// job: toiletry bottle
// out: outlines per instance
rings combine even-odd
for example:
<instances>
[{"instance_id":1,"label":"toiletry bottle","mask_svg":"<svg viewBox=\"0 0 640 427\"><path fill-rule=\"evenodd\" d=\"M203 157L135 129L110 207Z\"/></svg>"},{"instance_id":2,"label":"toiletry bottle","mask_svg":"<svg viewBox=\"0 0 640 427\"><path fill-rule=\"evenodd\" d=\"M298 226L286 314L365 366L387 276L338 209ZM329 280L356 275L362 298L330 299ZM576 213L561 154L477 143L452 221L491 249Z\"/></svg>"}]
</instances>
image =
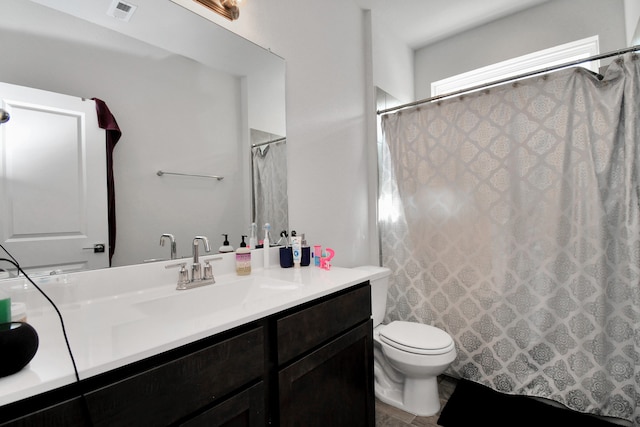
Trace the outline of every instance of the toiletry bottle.
<instances>
[{"instance_id":1,"label":"toiletry bottle","mask_svg":"<svg viewBox=\"0 0 640 427\"><path fill-rule=\"evenodd\" d=\"M269 240L270 228L270 224L266 223L264 227L263 252L264 250L264 268L268 270L270 262L269 255L270 244Z\"/></svg>"},{"instance_id":2,"label":"toiletry bottle","mask_svg":"<svg viewBox=\"0 0 640 427\"><path fill-rule=\"evenodd\" d=\"M299 268L301 264L301 240L295 231L291 231L291 241L293 256L293 262L295 268Z\"/></svg>"},{"instance_id":3,"label":"toiletry bottle","mask_svg":"<svg viewBox=\"0 0 640 427\"><path fill-rule=\"evenodd\" d=\"M320 245L314 245L314 265L318 267L320 266L320 263L322 255L322 246Z\"/></svg>"},{"instance_id":4,"label":"toiletry bottle","mask_svg":"<svg viewBox=\"0 0 640 427\"><path fill-rule=\"evenodd\" d=\"M310 247L307 243L304 232L303 234L302 232L301 245L301 266L308 266L310 265L310 261L311 255Z\"/></svg>"},{"instance_id":5,"label":"toiletry bottle","mask_svg":"<svg viewBox=\"0 0 640 427\"><path fill-rule=\"evenodd\" d=\"M11 310L11 299L7 293L0 291L0 323L8 323L12 321Z\"/></svg>"},{"instance_id":6,"label":"toiletry bottle","mask_svg":"<svg viewBox=\"0 0 640 427\"><path fill-rule=\"evenodd\" d=\"M221 235L225 237L225 239L222 246L219 248L219 252L222 253L227 253L232 252L234 251L233 247L229 244L228 238L228 234L223 234Z\"/></svg>"},{"instance_id":7,"label":"toiletry bottle","mask_svg":"<svg viewBox=\"0 0 640 427\"><path fill-rule=\"evenodd\" d=\"M237 275L242 276L251 274L251 251L247 246L245 242L245 235L242 235L242 240L239 247L236 251L236 271Z\"/></svg>"},{"instance_id":8,"label":"toiletry bottle","mask_svg":"<svg viewBox=\"0 0 640 427\"><path fill-rule=\"evenodd\" d=\"M257 225L254 221L254 223L252 223L250 227L249 242L249 248L252 249L256 249L257 245L258 245L257 232Z\"/></svg>"}]
</instances>

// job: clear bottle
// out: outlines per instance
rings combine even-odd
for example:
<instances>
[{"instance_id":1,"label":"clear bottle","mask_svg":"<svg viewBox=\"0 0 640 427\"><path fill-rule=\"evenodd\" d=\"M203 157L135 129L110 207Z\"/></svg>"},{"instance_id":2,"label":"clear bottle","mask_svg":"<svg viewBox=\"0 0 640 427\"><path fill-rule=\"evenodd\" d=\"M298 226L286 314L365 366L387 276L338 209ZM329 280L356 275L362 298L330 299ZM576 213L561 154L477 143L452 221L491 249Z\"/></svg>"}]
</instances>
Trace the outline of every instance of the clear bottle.
<instances>
[{"instance_id":1,"label":"clear bottle","mask_svg":"<svg viewBox=\"0 0 640 427\"><path fill-rule=\"evenodd\" d=\"M267 269L269 268L270 262L269 254L270 250L270 229L271 227L269 223L266 223L264 227L265 232L264 237L263 243L264 263L264 268Z\"/></svg>"},{"instance_id":2,"label":"clear bottle","mask_svg":"<svg viewBox=\"0 0 640 427\"><path fill-rule=\"evenodd\" d=\"M257 232L257 226L255 222L253 222L250 227L249 244L249 248L252 249L256 249L257 245L258 245Z\"/></svg>"}]
</instances>

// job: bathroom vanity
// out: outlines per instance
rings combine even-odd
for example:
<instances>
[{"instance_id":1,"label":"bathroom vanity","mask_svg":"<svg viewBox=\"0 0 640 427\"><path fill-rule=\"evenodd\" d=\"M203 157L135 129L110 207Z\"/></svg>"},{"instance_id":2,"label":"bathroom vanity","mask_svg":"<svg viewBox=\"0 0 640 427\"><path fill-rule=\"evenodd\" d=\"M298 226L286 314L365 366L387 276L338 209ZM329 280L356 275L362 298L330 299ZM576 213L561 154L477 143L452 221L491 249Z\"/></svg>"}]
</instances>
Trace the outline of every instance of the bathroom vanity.
<instances>
[{"instance_id":1,"label":"bathroom vanity","mask_svg":"<svg viewBox=\"0 0 640 427\"><path fill-rule=\"evenodd\" d=\"M135 291L129 298L117 296L143 316L134 316L121 306L118 325L103 329L110 337L111 352L102 345L103 353L85 349L78 351L79 383L71 375L48 383L67 382L63 385L39 384L26 376L46 365L47 338L33 362L20 374L33 385L23 392L29 395L0 405L0 426L87 426L89 416L93 426L148 426L171 425L194 426L295 426L374 426L373 352L370 289L365 272L338 268L327 271L311 267L300 269L257 269L250 279L240 280L230 275L220 278L210 289L178 291L166 286L146 292ZM78 305L61 307L71 323L80 318L94 323L88 311L95 312L100 298L93 300L85 314L73 315ZM134 339L139 343L128 353L116 348L121 343L132 344ZM85 334L69 325L70 342ZM20 381L8 377L0 380L0 397L3 390L3 381ZM175 317L174 322L160 321L160 317ZM233 289L244 295L234 300ZM39 317L36 312L33 323L37 330ZM208 313L205 308L217 309L217 313ZM206 298L224 299L217 302Z\"/></svg>"}]
</instances>

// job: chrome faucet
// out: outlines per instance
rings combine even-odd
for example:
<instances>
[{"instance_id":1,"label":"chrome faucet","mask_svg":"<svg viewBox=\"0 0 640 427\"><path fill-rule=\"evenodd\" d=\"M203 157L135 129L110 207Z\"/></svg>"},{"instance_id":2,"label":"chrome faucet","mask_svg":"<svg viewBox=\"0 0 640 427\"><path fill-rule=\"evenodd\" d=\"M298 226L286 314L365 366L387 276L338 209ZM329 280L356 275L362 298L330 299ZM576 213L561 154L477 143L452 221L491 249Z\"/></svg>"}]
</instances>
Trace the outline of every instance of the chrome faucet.
<instances>
[{"instance_id":1,"label":"chrome faucet","mask_svg":"<svg viewBox=\"0 0 640 427\"><path fill-rule=\"evenodd\" d=\"M172 260L177 258L177 248L175 239L173 235L171 234L166 233L161 235L160 242L160 246L164 246L165 238L169 239L171 244L170 251L170 255Z\"/></svg>"},{"instance_id":2,"label":"chrome faucet","mask_svg":"<svg viewBox=\"0 0 640 427\"><path fill-rule=\"evenodd\" d=\"M180 269L177 286L176 290L181 290L190 289L201 286L215 283L212 268L210 264L210 260L206 260L206 264L204 268L204 275L199 259L199 245L201 241L206 252L210 252L210 245L207 237L203 236L196 236L193 240L193 264L191 268L191 278L189 278L189 274L186 268L186 262L180 262L176 264L166 265L165 268L172 268L179 267ZM220 257L216 257L215 259L220 259Z\"/></svg>"},{"instance_id":3,"label":"chrome faucet","mask_svg":"<svg viewBox=\"0 0 640 427\"><path fill-rule=\"evenodd\" d=\"M199 261L199 242L203 243L205 251L210 253L210 247L209 242L207 237L203 236L196 236L193 240L193 254L192 277L192 282L203 280L202 275L201 269L201 265Z\"/></svg>"}]
</instances>

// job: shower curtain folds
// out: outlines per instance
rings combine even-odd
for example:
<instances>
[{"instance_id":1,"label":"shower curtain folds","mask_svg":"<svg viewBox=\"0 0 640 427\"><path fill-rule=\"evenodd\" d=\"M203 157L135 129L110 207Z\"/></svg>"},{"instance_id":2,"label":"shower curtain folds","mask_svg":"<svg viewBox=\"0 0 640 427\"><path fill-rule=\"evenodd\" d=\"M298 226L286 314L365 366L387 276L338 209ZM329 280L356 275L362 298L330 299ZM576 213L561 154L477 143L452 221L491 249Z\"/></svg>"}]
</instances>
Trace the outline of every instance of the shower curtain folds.
<instances>
[{"instance_id":1,"label":"shower curtain folds","mask_svg":"<svg viewBox=\"0 0 640 427\"><path fill-rule=\"evenodd\" d=\"M263 237L262 227L266 223L270 223L272 232L271 237L275 241L282 230L288 231L287 165L286 160L286 137L275 141L270 141L265 144L256 144L252 147L253 203L253 217L259 229L259 237Z\"/></svg>"},{"instance_id":2,"label":"shower curtain folds","mask_svg":"<svg viewBox=\"0 0 640 427\"><path fill-rule=\"evenodd\" d=\"M386 320L416 320L439 327L453 336L459 354L449 373L484 384L501 392L550 398L577 411L626 419L640 427L640 201L640 118L640 60L636 53L627 53L614 60L601 80L583 68L570 68L465 95L407 109L382 116L384 142L381 149L380 218L383 264L393 270Z\"/></svg>"}]
</instances>

